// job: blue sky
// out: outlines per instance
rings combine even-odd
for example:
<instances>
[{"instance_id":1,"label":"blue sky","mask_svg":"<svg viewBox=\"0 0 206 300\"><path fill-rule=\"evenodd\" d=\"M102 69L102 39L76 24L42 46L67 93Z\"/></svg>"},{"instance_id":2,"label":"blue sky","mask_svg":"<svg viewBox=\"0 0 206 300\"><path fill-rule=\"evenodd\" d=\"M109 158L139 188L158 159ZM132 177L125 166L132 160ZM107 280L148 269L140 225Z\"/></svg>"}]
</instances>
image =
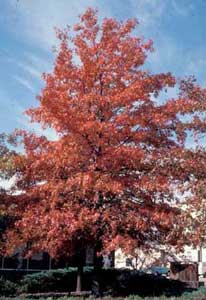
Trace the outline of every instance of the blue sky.
<instances>
[{"instance_id":1,"label":"blue sky","mask_svg":"<svg viewBox=\"0 0 206 300\"><path fill-rule=\"evenodd\" d=\"M54 58L51 49L56 42L53 26L63 27L67 24L73 25L77 20L78 15L89 6L97 8L101 19L106 16L123 20L135 16L140 22L137 34L153 39L155 51L149 57L146 67L155 72L172 71L177 77L194 74L200 84L204 85L206 80L206 0L80 0L0 0L0 117L0 131L10 132L16 128L34 129L41 134L41 130L37 125L29 123L22 112L27 108L38 104L35 97L39 93L42 86L41 73L51 71ZM53 138L53 131L47 131L48 137ZM176 92L170 91L170 96Z\"/></svg>"}]
</instances>

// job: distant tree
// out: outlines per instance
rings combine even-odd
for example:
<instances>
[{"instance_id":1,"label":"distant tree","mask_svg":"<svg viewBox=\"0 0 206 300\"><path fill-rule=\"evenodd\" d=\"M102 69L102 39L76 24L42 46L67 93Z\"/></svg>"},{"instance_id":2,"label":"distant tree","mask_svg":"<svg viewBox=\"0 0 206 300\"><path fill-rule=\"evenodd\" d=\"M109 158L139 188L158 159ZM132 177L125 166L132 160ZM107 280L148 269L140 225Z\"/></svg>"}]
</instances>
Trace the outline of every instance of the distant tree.
<instances>
[{"instance_id":1,"label":"distant tree","mask_svg":"<svg viewBox=\"0 0 206 300\"><path fill-rule=\"evenodd\" d=\"M0 133L0 181L12 179L10 178L15 175L16 169L15 159L17 155L17 152L13 149L16 145L17 140L16 139L16 135L14 134L10 134ZM6 191L2 184L1 183L0 192L0 199L1 199L6 196Z\"/></svg>"},{"instance_id":2,"label":"distant tree","mask_svg":"<svg viewBox=\"0 0 206 300\"><path fill-rule=\"evenodd\" d=\"M189 92L190 78L180 84L180 95L173 99L165 99L164 103L158 101L159 93L175 85L177 80L170 74L152 74L143 67L148 51L152 50L152 41L146 42L131 33L138 21L132 19L122 22L107 18L99 26L96 11L89 8L80 18L80 23L74 27L74 34L69 35L69 29L56 31L60 41L60 45L52 74L43 74L45 85L38 99L40 105L27 111L32 121L40 123L44 128L54 128L59 138L52 142L43 136L39 137L28 132L22 132L25 153L24 162L18 166L17 187L24 192L21 200L14 204L19 219L7 233L7 249L11 252L17 247L31 240L31 246L28 255L38 251L47 251L54 258L64 255L66 257L78 252L79 256L77 291L81 289L80 276L82 269L82 252L85 246L93 246L97 253L109 252L120 247L125 253L131 254L139 247L147 249L157 247L171 246L180 249L185 243L189 242L181 214L181 208L177 206L176 190L185 186L185 182L191 182L191 174L195 172L195 162L192 158L193 151L184 147L188 130L199 130L202 125L195 121L193 112L200 110L200 105ZM184 121L187 114L191 117L190 123ZM200 101L205 104L205 98Z\"/></svg>"},{"instance_id":3,"label":"distant tree","mask_svg":"<svg viewBox=\"0 0 206 300\"><path fill-rule=\"evenodd\" d=\"M16 167L15 160L18 154L17 153L14 149L14 145L15 147L17 142L15 134L9 134L1 133L0 136L0 241L3 233L9 224L10 222L10 216L7 207L8 202L12 196L12 195L11 191L5 188L3 184L4 181L4 183L15 175L16 171Z\"/></svg>"},{"instance_id":4,"label":"distant tree","mask_svg":"<svg viewBox=\"0 0 206 300\"><path fill-rule=\"evenodd\" d=\"M14 134L10 134L0 133L0 178L3 179L7 179L11 178L14 174L15 173L15 169L14 156L15 158L17 154L15 150L14 151L14 146L16 146L16 135Z\"/></svg>"}]
</instances>

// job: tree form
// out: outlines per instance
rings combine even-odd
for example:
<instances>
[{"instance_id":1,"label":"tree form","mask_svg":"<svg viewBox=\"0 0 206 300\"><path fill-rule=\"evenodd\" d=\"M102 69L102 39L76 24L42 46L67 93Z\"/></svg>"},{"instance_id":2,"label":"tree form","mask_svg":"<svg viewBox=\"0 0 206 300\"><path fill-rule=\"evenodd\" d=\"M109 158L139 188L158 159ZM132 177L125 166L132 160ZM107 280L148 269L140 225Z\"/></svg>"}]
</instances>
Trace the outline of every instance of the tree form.
<instances>
[{"instance_id":1,"label":"tree form","mask_svg":"<svg viewBox=\"0 0 206 300\"><path fill-rule=\"evenodd\" d=\"M15 134L10 134L0 133L0 180L7 180L11 179L14 175L16 171L16 167L15 160L17 155L18 155L16 151L14 150L17 145L17 142ZM2 207L1 204L3 205L3 199L8 196L8 191L6 191L2 184L0 190L0 215Z\"/></svg>"},{"instance_id":2,"label":"tree form","mask_svg":"<svg viewBox=\"0 0 206 300\"><path fill-rule=\"evenodd\" d=\"M10 179L15 175L16 169L15 159L18 154L17 153L14 149L16 145L16 138L14 134L9 134L1 133L0 136L0 181L1 181L6 182L5 181ZM8 201L9 203L12 196L12 194L11 189L6 189L2 183L3 182L1 182L0 191L0 242L1 242L3 234L3 233L8 225L14 221L10 219L11 215L10 217L8 210Z\"/></svg>"},{"instance_id":3,"label":"tree form","mask_svg":"<svg viewBox=\"0 0 206 300\"><path fill-rule=\"evenodd\" d=\"M15 134L10 134L0 133L0 178L3 179L8 179L12 177L15 173L15 165L14 161L17 154L15 150L14 149L15 146L17 146L17 142Z\"/></svg>"},{"instance_id":4,"label":"tree form","mask_svg":"<svg viewBox=\"0 0 206 300\"><path fill-rule=\"evenodd\" d=\"M131 33L138 23L132 18L123 23L106 17L99 26L96 11L90 8L80 16L80 23L75 25L71 34L69 29L56 31L60 43L53 71L49 74L43 74L45 85L38 98L39 106L28 110L27 114L31 117L31 121L40 123L45 128L54 128L59 140L51 141L44 136L39 137L32 133L22 131L25 156L17 159L17 187L25 192L15 199L15 214L19 216L13 227L7 233L7 250L11 252L17 247L30 241L31 245L29 254L40 251L47 251L52 257L69 256L80 251L87 246L94 246L97 252L109 252L120 247L126 253L132 254L136 248L147 249L171 245L180 249L185 243L189 243L188 235L181 214L181 208L176 205L178 200L173 189L182 189L187 182L189 189L197 172L196 163L197 151L185 148L187 132L204 130L204 123L196 114L205 109L205 93L190 78L181 82L179 95L172 99L165 99L164 103L158 102L158 97L162 91L177 84L175 78L170 74L154 74L143 68L148 52L152 50L152 41L145 41ZM189 122L186 116L190 115Z\"/></svg>"}]
</instances>

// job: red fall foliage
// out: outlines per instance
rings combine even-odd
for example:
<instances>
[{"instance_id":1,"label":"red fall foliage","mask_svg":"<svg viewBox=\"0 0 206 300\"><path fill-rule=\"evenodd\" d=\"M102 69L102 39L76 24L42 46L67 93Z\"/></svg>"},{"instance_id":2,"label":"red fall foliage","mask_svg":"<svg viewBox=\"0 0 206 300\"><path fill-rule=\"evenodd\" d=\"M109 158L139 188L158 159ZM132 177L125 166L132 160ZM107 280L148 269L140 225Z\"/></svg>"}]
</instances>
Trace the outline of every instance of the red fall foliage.
<instances>
[{"instance_id":1,"label":"red fall foliage","mask_svg":"<svg viewBox=\"0 0 206 300\"><path fill-rule=\"evenodd\" d=\"M191 189L195 182L204 181L206 156L201 148L194 150L185 147L188 132L205 132L205 121L198 116L205 110L205 101L206 91L198 86L191 78L177 82L172 74L153 74L144 68L145 61L149 52L153 50L151 41L146 42L132 33L137 24L136 20L130 19L125 22L120 22L106 17L99 25L96 10L88 9L80 18L80 22L73 29L57 30L60 46L57 54L53 71L43 75L45 85L38 99L40 106L27 110L32 122L38 122L44 128L53 128L59 139L52 141L43 136L38 137L34 133L22 132L25 155L17 158L17 186L23 193L15 197L12 204L13 212L17 217L14 226L7 231L6 242L7 251L11 252L17 247L31 241L30 253L46 250L52 257L69 256L88 245L96 247L97 252L108 252L120 248L131 254L137 247L147 248L168 245L180 248L191 240L191 232L185 230L188 214L181 213L181 207L174 205L177 201L175 190ZM157 100L160 93L179 84L179 94L176 98L168 99L166 94L164 103ZM200 197L194 196L195 201L200 201Z\"/></svg>"}]
</instances>

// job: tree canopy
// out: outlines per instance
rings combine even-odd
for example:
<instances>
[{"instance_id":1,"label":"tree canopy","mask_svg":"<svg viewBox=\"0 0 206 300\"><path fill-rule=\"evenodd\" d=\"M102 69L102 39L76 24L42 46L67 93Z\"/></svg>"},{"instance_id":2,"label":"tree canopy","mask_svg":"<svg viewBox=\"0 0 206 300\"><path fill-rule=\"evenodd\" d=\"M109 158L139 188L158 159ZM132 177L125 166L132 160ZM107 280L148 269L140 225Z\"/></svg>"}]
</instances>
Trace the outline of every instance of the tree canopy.
<instances>
[{"instance_id":1,"label":"tree canopy","mask_svg":"<svg viewBox=\"0 0 206 300\"><path fill-rule=\"evenodd\" d=\"M33 133L22 131L23 142L25 149L24 161L20 158L15 161L18 168L17 179L17 187L23 192L15 201L15 213L19 216L13 227L7 231L7 250L11 252L17 247L31 240L30 252L47 251L53 257L72 255L75 251L89 245L96 246L97 251L110 251L120 248L129 253L138 248L150 248L168 246L180 248L191 240L190 231L185 230L188 215L182 213L176 191L191 190L195 181L205 177L205 155L203 149L192 150L185 147L188 133L205 133L205 120L199 116L205 111L205 90L199 87L191 77L178 82L171 73L153 74L144 67L147 56L152 49L152 41L144 41L133 33L138 22L132 18L122 23L114 19L106 18L99 24L96 10L88 9L80 18L79 22L73 29L57 30L60 46L57 52L53 72L42 75L45 85L38 97L39 104L37 108L31 108L27 112L33 122L38 122L45 128L54 128L59 138L51 142L44 136L37 136ZM179 94L170 100L166 93L164 102L159 102L159 95L167 89L179 85ZM195 201L200 201L198 196Z\"/></svg>"},{"instance_id":2,"label":"tree canopy","mask_svg":"<svg viewBox=\"0 0 206 300\"><path fill-rule=\"evenodd\" d=\"M10 214L8 209L9 205L12 195L12 193L10 189L8 190L5 186L6 181L11 180L13 176L14 176L16 172L16 168L15 159L18 154L17 153L14 149L14 146L16 146L16 138L14 134L9 134L1 133L0 136L0 241L2 238L3 233L10 222Z\"/></svg>"}]
</instances>

